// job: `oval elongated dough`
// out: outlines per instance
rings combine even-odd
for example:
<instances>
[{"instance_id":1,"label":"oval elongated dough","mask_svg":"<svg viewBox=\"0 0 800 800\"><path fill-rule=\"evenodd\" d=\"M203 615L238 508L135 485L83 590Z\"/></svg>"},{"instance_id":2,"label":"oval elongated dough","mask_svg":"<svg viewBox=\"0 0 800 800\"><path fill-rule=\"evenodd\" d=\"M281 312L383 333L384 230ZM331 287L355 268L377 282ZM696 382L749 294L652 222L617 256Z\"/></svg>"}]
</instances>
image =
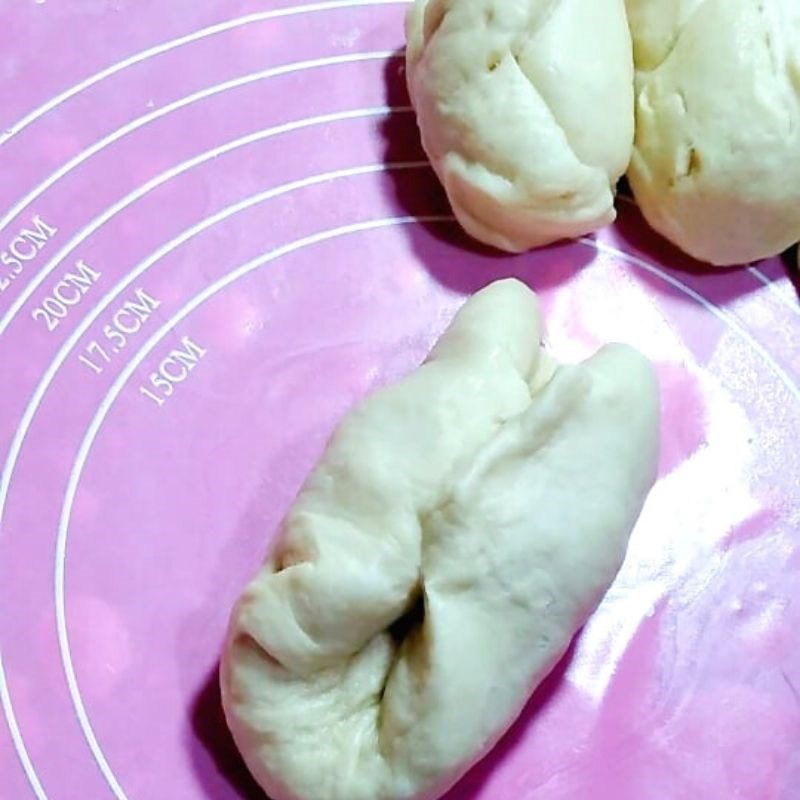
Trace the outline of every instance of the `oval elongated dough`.
<instances>
[{"instance_id":1,"label":"oval elongated dough","mask_svg":"<svg viewBox=\"0 0 800 800\"><path fill-rule=\"evenodd\" d=\"M695 258L720 266L752 262L781 252L800 239L800 4L795 0L627 0L633 36L637 71L636 108L636 142L628 176L635 196L651 226Z\"/></svg>"},{"instance_id":2,"label":"oval elongated dough","mask_svg":"<svg viewBox=\"0 0 800 800\"><path fill-rule=\"evenodd\" d=\"M465 230L480 241L511 252L522 251L560 239L581 236L615 220L614 187L629 163L633 138L633 78L632 49L623 0L416 0L407 17L407 78L425 149Z\"/></svg>"},{"instance_id":3,"label":"oval elongated dough","mask_svg":"<svg viewBox=\"0 0 800 800\"><path fill-rule=\"evenodd\" d=\"M491 749L559 658L615 577L656 468L658 405L653 369L645 359L627 346L608 346L579 366L559 367L540 350L540 325L535 295L515 280L495 283L468 301L424 365L404 380L369 397L343 421L290 511L269 560L241 597L232 615L221 675L223 702L232 733L251 771L273 800L400 800L438 797ZM425 613L401 637L392 626L421 603Z\"/></svg>"}]
</instances>

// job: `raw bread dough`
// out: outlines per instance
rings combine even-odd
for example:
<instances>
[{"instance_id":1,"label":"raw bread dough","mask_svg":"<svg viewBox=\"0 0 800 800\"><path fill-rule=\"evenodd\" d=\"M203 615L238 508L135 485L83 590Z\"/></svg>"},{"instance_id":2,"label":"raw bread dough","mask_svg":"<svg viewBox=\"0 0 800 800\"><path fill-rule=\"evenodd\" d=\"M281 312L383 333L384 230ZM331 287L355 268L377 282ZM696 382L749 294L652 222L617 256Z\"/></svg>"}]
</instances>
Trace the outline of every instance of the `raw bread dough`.
<instances>
[{"instance_id":1,"label":"raw bread dough","mask_svg":"<svg viewBox=\"0 0 800 800\"><path fill-rule=\"evenodd\" d=\"M632 49L623 0L416 0L407 17L407 77L425 148L463 227L479 241L513 252L588 233L615 220L614 189L630 160L634 126Z\"/></svg>"},{"instance_id":2,"label":"raw bread dough","mask_svg":"<svg viewBox=\"0 0 800 800\"><path fill-rule=\"evenodd\" d=\"M515 280L495 283L469 300L422 367L398 384L373 394L343 421L289 513L271 556L234 609L221 674L224 707L232 733L251 771L273 800L392 800L438 797L496 743L602 597L622 564L629 535L656 474L658 394L651 365L638 353L622 345L608 346L580 366L558 367L540 350L540 322L535 295ZM425 614L403 634L391 627L421 603Z\"/></svg>"},{"instance_id":3,"label":"raw bread dough","mask_svg":"<svg viewBox=\"0 0 800 800\"><path fill-rule=\"evenodd\" d=\"M637 72L636 103L637 121L635 149L629 173L630 184L649 224L693 257L718 265L745 263L780 253L800 238L800 2L796 0L628 0L627 5L633 34Z\"/></svg>"}]
</instances>

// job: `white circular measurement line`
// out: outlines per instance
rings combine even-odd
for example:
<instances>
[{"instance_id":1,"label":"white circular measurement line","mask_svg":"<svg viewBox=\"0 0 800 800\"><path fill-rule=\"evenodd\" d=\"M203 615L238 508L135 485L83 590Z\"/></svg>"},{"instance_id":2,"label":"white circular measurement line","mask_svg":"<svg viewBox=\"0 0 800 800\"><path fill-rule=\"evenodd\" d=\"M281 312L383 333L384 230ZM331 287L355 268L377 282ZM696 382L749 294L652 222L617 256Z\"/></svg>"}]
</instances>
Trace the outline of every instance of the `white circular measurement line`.
<instances>
[{"instance_id":1,"label":"white circular measurement line","mask_svg":"<svg viewBox=\"0 0 800 800\"><path fill-rule=\"evenodd\" d=\"M770 292L780 303L788 308L796 315L800 315L800 299L793 300L785 296L783 292L779 288L782 282L779 283L774 281L757 268L750 266L747 270L756 277ZM790 279L786 278L786 283L791 283Z\"/></svg>"},{"instance_id":2,"label":"white circular measurement line","mask_svg":"<svg viewBox=\"0 0 800 800\"><path fill-rule=\"evenodd\" d=\"M342 169L312 176L275 187L256 194L226 208L190 227L161 247L140 263L108 291L81 321L63 344L45 371L22 415L22 420L17 428L8 453L0 480L0 531L5 513L5 508L17 460L34 417L50 385L71 351L90 327L127 287L159 261L196 236L233 216L268 200L305 188L345 178L381 172L427 168L428 162L419 162L380 163Z\"/></svg>"},{"instance_id":3,"label":"white circular measurement line","mask_svg":"<svg viewBox=\"0 0 800 800\"><path fill-rule=\"evenodd\" d=\"M32 190L12 207L0 220L0 232L6 229L10 223L25 209L66 175L109 146L119 141L129 134L173 112L218 94L256 82L294 73L335 65L380 60L384 61L396 55L393 51L375 51L340 55L289 63L259 71L206 88L164 106L138 118L109 134L71 159Z\"/></svg>"},{"instance_id":4,"label":"white circular measurement line","mask_svg":"<svg viewBox=\"0 0 800 800\"><path fill-rule=\"evenodd\" d=\"M428 168L428 162L401 162L394 164L372 164L328 172L284 184L259 193L227 207L187 229L158 249L128 273L102 297L65 341L45 371L24 411L7 456L0 481L0 531L4 519L6 503L18 457L34 417L58 371L81 338L102 313L108 308L127 287L159 261L196 236L233 216L268 200L308 187L355 176L391 171Z\"/></svg>"},{"instance_id":5,"label":"white circular measurement line","mask_svg":"<svg viewBox=\"0 0 800 800\"><path fill-rule=\"evenodd\" d=\"M411 0L329 0L331 1L299 5L255 13L212 25L192 33L168 41L139 52L91 76L69 88L30 112L17 122L12 124L0 133L0 146L42 117L65 102L106 79L130 67L191 43L228 31L256 23L273 19L341 9L376 6L405 5Z\"/></svg>"},{"instance_id":6,"label":"white circular measurement line","mask_svg":"<svg viewBox=\"0 0 800 800\"><path fill-rule=\"evenodd\" d=\"M169 332L208 299L240 278L256 269L281 257L311 245L343 235L395 225L429 221L452 221L452 217L399 217L349 225L309 236L279 248L249 262L213 283L181 308L148 340L121 372L102 401L88 427L71 470L60 517L56 548L54 586L59 645L65 676L76 713L88 745L117 800L128 800L112 771L92 729L77 681L72 659L66 620L65 577L66 551L71 514L79 483L92 446L109 411L129 379L144 359ZM658 277L700 304L747 341L799 400L800 390L772 357L733 316L658 267L615 248L588 238L578 240L581 244L616 256L631 265Z\"/></svg>"},{"instance_id":7,"label":"white circular measurement line","mask_svg":"<svg viewBox=\"0 0 800 800\"><path fill-rule=\"evenodd\" d=\"M0 701L14 747L22 766L31 788L38 800L48 800L47 796L27 751L14 711L5 673L1 653L0 655Z\"/></svg>"},{"instance_id":8,"label":"white circular measurement line","mask_svg":"<svg viewBox=\"0 0 800 800\"><path fill-rule=\"evenodd\" d=\"M715 304L671 274L642 259L627 253L607 244L586 238L578 240L585 244L590 244L599 250L622 258L630 264L659 278L695 301L742 337L752 348L772 369L774 373L796 399L800 400L800 389L792 377L740 321L734 314Z\"/></svg>"},{"instance_id":9,"label":"white circular measurement line","mask_svg":"<svg viewBox=\"0 0 800 800\"><path fill-rule=\"evenodd\" d=\"M254 270L284 256L316 244L353 233L400 225L431 222L451 222L454 218L446 216L412 217L408 216L379 219L342 226L305 237L283 246L246 263L212 284L187 303L148 340L125 367L116 379L101 403L87 430L72 468L60 519L56 551L56 563L54 586L59 645L67 684L81 728L98 766L117 800L128 800L98 743L87 714L78 685L72 659L66 623L64 583L64 570L68 528L77 487L89 453L99 429L116 399L133 373L147 356L175 326L205 302L226 287Z\"/></svg>"},{"instance_id":10,"label":"white circular measurement line","mask_svg":"<svg viewBox=\"0 0 800 800\"><path fill-rule=\"evenodd\" d=\"M795 313L800 315L800 304L794 303L786 298L779 290L777 284L759 269L751 265L747 267L747 271L751 274L774 294L779 301ZM618 195L618 200L626 203L636 208L641 212L641 208L634 198L623 195Z\"/></svg>"},{"instance_id":11,"label":"white circular measurement line","mask_svg":"<svg viewBox=\"0 0 800 800\"><path fill-rule=\"evenodd\" d=\"M159 174L108 208L100 215L94 218L71 239L34 276L0 319L0 335L4 332L42 282L61 264L66 257L115 216L165 183L195 167L247 145L279 135L322 124L362 118L386 116L393 113L406 113L413 110L408 106L392 107L382 106L328 114L298 120L271 127L236 139L191 158Z\"/></svg>"},{"instance_id":12,"label":"white circular measurement line","mask_svg":"<svg viewBox=\"0 0 800 800\"><path fill-rule=\"evenodd\" d=\"M198 234L233 215L267 200L303 188L343 178L378 172L428 167L427 162L400 162L396 164L377 164L345 169L313 176L267 190L226 208L185 231L162 247L128 274L103 296L64 344L46 370L26 407L9 450L0 480L0 532L13 476L22 447L35 415L58 371L82 336L120 293L158 261ZM7 683L0 652L0 703L19 759L31 787L38 800L48 800L29 755L17 721Z\"/></svg>"}]
</instances>

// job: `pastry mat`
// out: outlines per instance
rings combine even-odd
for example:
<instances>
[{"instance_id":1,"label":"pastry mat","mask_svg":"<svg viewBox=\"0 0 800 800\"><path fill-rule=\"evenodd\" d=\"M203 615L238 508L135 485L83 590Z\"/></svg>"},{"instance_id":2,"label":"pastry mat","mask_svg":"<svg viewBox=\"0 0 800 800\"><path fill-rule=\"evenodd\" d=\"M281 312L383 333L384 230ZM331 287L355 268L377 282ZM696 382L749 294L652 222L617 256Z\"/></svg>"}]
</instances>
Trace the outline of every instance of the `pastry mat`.
<instances>
[{"instance_id":1,"label":"pastry mat","mask_svg":"<svg viewBox=\"0 0 800 800\"><path fill-rule=\"evenodd\" d=\"M465 297L499 276L518 275L541 295L551 348L564 361L583 358L608 339L633 343L657 363L664 406L660 477L634 535L619 579L568 655L494 753L453 790L447 800L685 800L695 798L797 800L800 783L800 453L800 303L780 258L741 270L709 272L649 233L632 202L620 200L618 223L594 237L513 258L479 248L460 234L420 149L402 73L403 2L258 2L254 0L0 0L0 799L5 800L230 800L259 797L227 734L219 708L216 668L228 611L336 423L361 396L417 366Z\"/></svg>"}]
</instances>

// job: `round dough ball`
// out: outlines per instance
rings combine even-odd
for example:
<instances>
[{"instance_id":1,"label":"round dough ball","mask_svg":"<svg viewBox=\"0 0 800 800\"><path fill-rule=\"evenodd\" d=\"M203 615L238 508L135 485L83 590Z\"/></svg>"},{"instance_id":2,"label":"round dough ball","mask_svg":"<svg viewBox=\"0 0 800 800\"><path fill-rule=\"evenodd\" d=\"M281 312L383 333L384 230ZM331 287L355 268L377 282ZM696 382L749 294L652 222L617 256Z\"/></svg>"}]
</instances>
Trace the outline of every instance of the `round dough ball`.
<instances>
[{"instance_id":1,"label":"round dough ball","mask_svg":"<svg viewBox=\"0 0 800 800\"><path fill-rule=\"evenodd\" d=\"M780 253L800 238L800 3L796 0L627 0L636 61L636 140L628 179L645 216L652 227L693 257L720 266L746 263Z\"/></svg>"},{"instance_id":2,"label":"round dough ball","mask_svg":"<svg viewBox=\"0 0 800 800\"><path fill-rule=\"evenodd\" d=\"M653 369L638 353L624 346L609 346L578 367L557 367L540 349L539 317L534 295L517 281L496 283L468 301L425 365L399 383L372 395L345 419L289 512L267 564L247 588L233 611L221 674L223 704L232 734L254 776L273 800L430 800L442 794L493 747L558 660L613 580L623 560L630 532L656 475L658 404Z\"/></svg>"},{"instance_id":3,"label":"round dough ball","mask_svg":"<svg viewBox=\"0 0 800 800\"><path fill-rule=\"evenodd\" d=\"M468 233L483 242L513 253L559 240L587 234L615 220L614 190L630 159L634 126L632 48L623 0L416 0L407 17L407 78L425 149L445 188L457 217Z\"/></svg>"}]
</instances>

